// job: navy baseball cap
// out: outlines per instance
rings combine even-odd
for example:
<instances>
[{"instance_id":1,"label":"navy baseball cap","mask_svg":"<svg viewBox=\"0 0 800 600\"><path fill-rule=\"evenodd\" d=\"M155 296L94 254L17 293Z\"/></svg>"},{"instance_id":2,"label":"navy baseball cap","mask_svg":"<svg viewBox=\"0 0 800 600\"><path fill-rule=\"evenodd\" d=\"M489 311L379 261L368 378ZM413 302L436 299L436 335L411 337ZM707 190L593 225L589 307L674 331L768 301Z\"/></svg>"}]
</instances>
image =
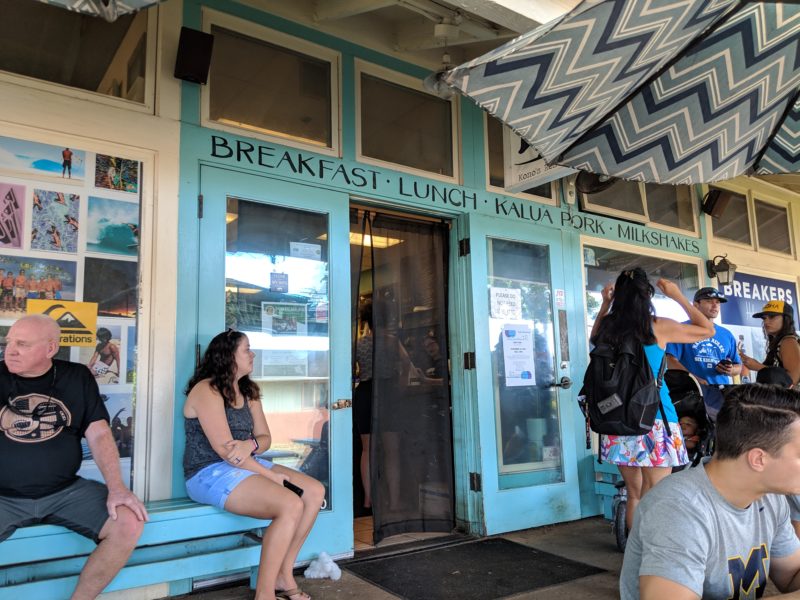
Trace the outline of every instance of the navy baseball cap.
<instances>
[{"instance_id":1,"label":"navy baseball cap","mask_svg":"<svg viewBox=\"0 0 800 600\"><path fill-rule=\"evenodd\" d=\"M724 303L728 301L716 288L710 287L705 287L700 289L695 293L694 298L695 302L700 300L707 299L718 299L720 303Z\"/></svg>"}]
</instances>

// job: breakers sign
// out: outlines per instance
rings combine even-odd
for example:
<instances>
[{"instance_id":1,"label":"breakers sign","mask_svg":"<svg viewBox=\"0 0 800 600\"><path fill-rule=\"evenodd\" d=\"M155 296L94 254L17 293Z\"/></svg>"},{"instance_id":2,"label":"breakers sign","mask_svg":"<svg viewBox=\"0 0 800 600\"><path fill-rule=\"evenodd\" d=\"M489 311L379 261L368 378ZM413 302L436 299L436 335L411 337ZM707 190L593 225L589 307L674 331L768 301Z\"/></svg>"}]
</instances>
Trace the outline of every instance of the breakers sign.
<instances>
[{"instance_id":1,"label":"breakers sign","mask_svg":"<svg viewBox=\"0 0 800 600\"><path fill-rule=\"evenodd\" d=\"M90 302L77 302L58 300L48 300L30 299L27 303L27 314L44 314L53 318L61 327L60 346L76 346L91 347L96 344L95 335L97 319L98 304Z\"/></svg>"},{"instance_id":2,"label":"breakers sign","mask_svg":"<svg viewBox=\"0 0 800 600\"><path fill-rule=\"evenodd\" d=\"M590 235L640 244L699 256L701 252L700 244L693 238L571 210L542 205L531 201L491 195L468 190L460 186L429 182L412 176L354 165L345 161L248 141L212 134L210 157L282 176L299 177L352 191L369 192L392 198L405 198L413 202L453 209L493 214L521 221L561 228L571 228Z\"/></svg>"}]
</instances>

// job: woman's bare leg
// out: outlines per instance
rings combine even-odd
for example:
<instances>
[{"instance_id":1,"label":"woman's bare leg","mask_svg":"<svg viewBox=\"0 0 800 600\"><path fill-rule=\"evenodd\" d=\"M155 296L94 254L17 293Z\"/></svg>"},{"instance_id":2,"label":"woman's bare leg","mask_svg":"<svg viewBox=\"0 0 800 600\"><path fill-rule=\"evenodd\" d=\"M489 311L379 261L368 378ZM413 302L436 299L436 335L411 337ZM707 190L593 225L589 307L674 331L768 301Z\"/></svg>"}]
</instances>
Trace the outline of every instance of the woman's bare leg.
<instances>
[{"instance_id":1,"label":"woman's bare leg","mask_svg":"<svg viewBox=\"0 0 800 600\"><path fill-rule=\"evenodd\" d=\"M650 490L654 486L672 472L672 467L650 467L641 469L643 481L642 484L642 496Z\"/></svg>"},{"instance_id":2,"label":"woman's bare leg","mask_svg":"<svg viewBox=\"0 0 800 600\"><path fill-rule=\"evenodd\" d=\"M292 542L303 516L304 508L303 503L294 493L262 476L254 475L245 479L234 488L225 504L225 510L233 513L261 519L271 519L271 523L264 533L256 587L255 600L275 600L276 583L280 569L292 545Z\"/></svg>"},{"instance_id":3,"label":"woman's bare leg","mask_svg":"<svg viewBox=\"0 0 800 600\"><path fill-rule=\"evenodd\" d=\"M293 574L294 565L301 548L307 537L321 508L325 495L324 486L318 481L300 472L278 465L273 465L273 471L287 475L291 482L304 490L302 498L302 513L296 527L288 548L280 565L276 582L276 589L283 590L293 589L297 587ZM306 596L300 596L292 600L306 600Z\"/></svg>"},{"instance_id":4,"label":"woman's bare leg","mask_svg":"<svg viewBox=\"0 0 800 600\"><path fill-rule=\"evenodd\" d=\"M620 465L618 467L621 475L625 483L627 495L626 525L629 531L632 526L634 513L641 498L643 483L642 468L638 467Z\"/></svg>"}]
</instances>

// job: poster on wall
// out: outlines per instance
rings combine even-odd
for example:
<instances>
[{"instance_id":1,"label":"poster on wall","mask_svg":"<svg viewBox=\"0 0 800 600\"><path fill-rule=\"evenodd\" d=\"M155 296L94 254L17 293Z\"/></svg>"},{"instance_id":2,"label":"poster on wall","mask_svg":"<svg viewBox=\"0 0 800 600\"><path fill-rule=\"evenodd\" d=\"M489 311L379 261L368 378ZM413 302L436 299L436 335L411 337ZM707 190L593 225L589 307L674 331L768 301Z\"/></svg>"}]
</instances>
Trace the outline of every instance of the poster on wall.
<instances>
[{"instance_id":1,"label":"poster on wall","mask_svg":"<svg viewBox=\"0 0 800 600\"><path fill-rule=\"evenodd\" d=\"M116 446L120 456L120 468L124 482L131 481L131 459L133 452L134 431L133 396L129 391L121 393L100 393L109 414L112 434ZM87 479L99 481L104 481L100 470L97 466L85 439L81 441L83 456L83 461L78 475Z\"/></svg>"},{"instance_id":2,"label":"poster on wall","mask_svg":"<svg viewBox=\"0 0 800 600\"><path fill-rule=\"evenodd\" d=\"M23 220L24 214L24 209L23 205L25 190L24 186L0 182L0 248L21 248L24 228Z\"/></svg>"},{"instance_id":3,"label":"poster on wall","mask_svg":"<svg viewBox=\"0 0 800 600\"><path fill-rule=\"evenodd\" d=\"M720 313L723 325L731 331L736 339L739 351L758 360L762 360L766 354L766 344L760 320L751 316L760 311L766 303L772 300L782 300L796 308L797 288L795 282L753 275L737 272L732 283L722 287L722 292L728 301L720 305ZM795 308L795 321L797 324L797 313Z\"/></svg>"},{"instance_id":4,"label":"poster on wall","mask_svg":"<svg viewBox=\"0 0 800 600\"><path fill-rule=\"evenodd\" d=\"M74 180L78 185L85 178L86 152L68 147L52 145L0 136L0 170L20 177L33 177L40 180Z\"/></svg>"},{"instance_id":5,"label":"poster on wall","mask_svg":"<svg viewBox=\"0 0 800 600\"><path fill-rule=\"evenodd\" d=\"M75 287L77 264L71 261L53 260L29 256L9 255L0 253L0 318L18 318L27 312L27 303L29 299L52 299L74 300L76 293Z\"/></svg>"},{"instance_id":6,"label":"poster on wall","mask_svg":"<svg viewBox=\"0 0 800 600\"><path fill-rule=\"evenodd\" d=\"M139 189L139 161L101 154L97 154L95 164L95 177L94 182L96 187L132 193L138 193Z\"/></svg>"},{"instance_id":7,"label":"poster on wall","mask_svg":"<svg viewBox=\"0 0 800 600\"><path fill-rule=\"evenodd\" d=\"M27 314L44 314L49 316L57 322L61 330L60 345L65 346L92 346L94 342L94 330L96 326L97 314L97 304L89 302L76 302L57 299L28 299Z\"/></svg>"},{"instance_id":8,"label":"poster on wall","mask_svg":"<svg viewBox=\"0 0 800 600\"><path fill-rule=\"evenodd\" d=\"M86 363L98 383L115 424L115 440L123 458L121 468L125 482L130 482L133 420L139 273L141 162L117 156L113 149L99 153L73 148L54 136L52 145L0 136L0 354L9 328L16 319L30 312L49 312L62 326L62 343L56 358ZM99 473L85 447L84 474L99 478ZM91 306L91 319L81 311Z\"/></svg>"},{"instance_id":9,"label":"poster on wall","mask_svg":"<svg viewBox=\"0 0 800 600\"><path fill-rule=\"evenodd\" d=\"M34 189L32 203L31 249L76 253L78 246L78 234L80 227L79 215L80 209L80 196L76 194Z\"/></svg>"},{"instance_id":10,"label":"poster on wall","mask_svg":"<svg viewBox=\"0 0 800 600\"><path fill-rule=\"evenodd\" d=\"M139 238L139 204L91 196L88 200L87 227L87 251L122 255L134 257L138 256Z\"/></svg>"},{"instance_id":11,"label":"poster on wall","mask_svg":"<svg viewBox=\"0 0 800 600\"><path fill-rule=\"evenodd\" d=\"M121 338L121 326L110 324L98 324L94 337L95 344L87 348L81 348L79 355L79 361L87 366L93 375L98 385L119 384L122 371L120 349L122 345Z\"/></svg>"},{"instance_id":12,"label":"poster on wall","mask_svg":"<svg viewBox=\"0 0 800 600\"><path fill-rule=\"evenodd\" d=\"M137 307L138 262L133 262L86 257L85 262L83 295L85 300L99 303L99 316L135 318Z\"/></svg>"}]
</instances>

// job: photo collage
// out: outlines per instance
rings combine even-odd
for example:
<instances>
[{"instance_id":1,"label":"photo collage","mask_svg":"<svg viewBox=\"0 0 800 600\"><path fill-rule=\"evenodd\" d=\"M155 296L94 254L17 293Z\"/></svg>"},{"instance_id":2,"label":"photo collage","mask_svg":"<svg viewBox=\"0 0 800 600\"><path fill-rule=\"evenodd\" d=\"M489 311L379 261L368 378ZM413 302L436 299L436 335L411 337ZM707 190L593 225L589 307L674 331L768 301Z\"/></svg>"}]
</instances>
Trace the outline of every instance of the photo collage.
<instances>
[{"instance_id":1,"label":"photo collage","mask_svg":"<svg viewBox=\"0 0 800 600\"><path fill-rule=\"evenodd\" d=\"M136 160L74 148L0 136L0 359L5 347L5 336L12 323L27 312L29 299L97 303L97 325L92 347L62 346L57 357L85 364L95 377L111 419L111 427L120 455L124 481L130 483L132 470L136 369L136 323L138 300L141 163ZM84 462L79 475L93 479L103 479L84 445Z\"/></svg>"}]
</instances>

